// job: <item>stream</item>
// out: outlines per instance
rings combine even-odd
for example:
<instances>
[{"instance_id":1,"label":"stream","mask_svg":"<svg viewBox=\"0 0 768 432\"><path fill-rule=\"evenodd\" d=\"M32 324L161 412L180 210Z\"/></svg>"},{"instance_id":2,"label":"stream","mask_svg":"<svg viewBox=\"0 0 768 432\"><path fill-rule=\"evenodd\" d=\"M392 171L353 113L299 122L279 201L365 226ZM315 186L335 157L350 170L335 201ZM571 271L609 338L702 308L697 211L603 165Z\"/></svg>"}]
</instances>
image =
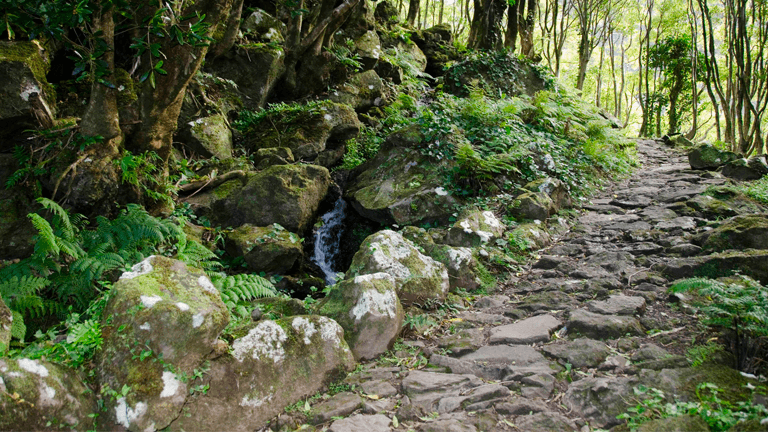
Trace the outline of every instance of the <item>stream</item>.
<instances>
[{"instance_id":1,"label":"stream","mask_svg":"<svg viewBox=\"0 0 768 432\"><path fill-rule=\"evenodd\" d=\"M339 245L343 233L344 227L343 223L346 216L347 205L343 198L339 197L331 210L321 216L322 226L317 230L314 245L314 251L311 260L318 265L323 272L327 286L335 283L337 278L336 273L336 260L339 254Z\"/></svg>"}]
</instances>

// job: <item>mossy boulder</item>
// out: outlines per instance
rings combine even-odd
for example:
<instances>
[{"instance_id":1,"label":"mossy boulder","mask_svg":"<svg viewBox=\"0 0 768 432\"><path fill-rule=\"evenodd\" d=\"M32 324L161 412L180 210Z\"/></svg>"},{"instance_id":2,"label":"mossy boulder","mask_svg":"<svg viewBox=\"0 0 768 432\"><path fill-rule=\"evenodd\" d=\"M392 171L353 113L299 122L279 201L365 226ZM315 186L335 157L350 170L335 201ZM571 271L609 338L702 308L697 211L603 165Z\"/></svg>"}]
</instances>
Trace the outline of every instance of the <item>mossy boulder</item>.
<instances>
[{"instance_id":1,"label":"mossy boulder","mask_svg":"<svg viewBox=\"0 0 768 432\"><path fill-rule=\"evenodd\" d=\"M0 297L0 356L3 356L10 346L10 342L12 335L13 316L10 310Z\"/></svg>"},{"instance_id":2,"label":"mossy boulder","mask_svg":"<svg viewBox=\"0 0 768 432\"><path fill-rule=\"evenodd\" d=\"M275 147L273 148L262 148L257 151L254 159L254 163L257 169L265 169L273 165L287 165L293 163L295 160L292 151L286 147Z\"/></svg>"},{"instance_id":3,"label":"mossy boulder","mask_svg":"<svg viewBox=\"0 0 768 432\"><path fill-rule=\"evenodd\" d=\"M252 109L263 108L275 89L275 87L285 68L284 62L285 54L281 47L276 47L266 44L252 44L250 45L240 45L228 51L205 66L204 71L209 73L221 79L230 80L236 84L243 104L246 108Z\"/></svg>"},{"instance_id":4,"label":"mossy boulder","mask_svg":"<svg viewBox=\"0 0 768 432\"><path fill-rule=\"evenodd\" d=\"M10 137L27 129L35 129L39 126L32 109L42 109L52 116L55 112L56 94L53 88L46 80L46 76L50 68L50 57L51 51L37 40L20 42L0 42L0 74L3 78L0 82L0 99L4 102L0 107L0 137ZM14 147L6 148L0 144L0 148L9 151Z\"/></svg>"},{"instance_id":5,"label":"mossy boulder","mask_svg":"<svg viewBox=\"0 0 768 432\"><path fill-rule=\"evenodd\" d=\"M354 40L354 46L356 54L360 56L360 60L363 66L366 71L374 68L381 56L382 52L381 42L376 31L370 30L364 33L359 37Z\"/></svg>"},{"instance_id":6,"label":"mossy boulder","mask_svg":"<svg viewBox=\"0 0 768 432\"><path fill-rule=\"evenodd\" d=\"M182 132L188 123L198 118L219 114L225 116L243 108L243 95L235 82L215 76L209 73L200 72L194 75L187 88L178 120L178 130ZM125 86L132 85L132 81L128 75L128 82Z\"/></svg>"},{"instance_id":7,"label":"mossy boulder","mask_svg":"<svg viewBox=\"0 0 768 432\"><path fill-rule=\"evenodd\" d=\"M728 163L723 167L722 172L724 176L738 180L757 180L768 174L768 158L764 155L760 155L748 159L744 158L737 159Z\"/></svg>"},{"instance_id":8,"label":"mossy boulder","mask_svg":"<svg viewBox=\"0 0 768 432\"><path fill-rule=\"evenodd\" d=\"M239 226L247 223L256 226L266 226L276 223L295 233L303 233L312 225L320 203L326 195L331 181L329 172L326 168L314 165L274 165L262 171L248 174L244 181L234 180L224 183L213 191L210 219L224 226Z\"/></svg>"},{"instance_id":9,"label":"mossy boulder","mask_svg":"<svg viewBox=\"0 0 768 432\"><path fill-rule=\"evenodd\" d=\"M283 412L283 408L324 389L327 384L355 368L355 363L351 352L344 338L344 331L336 322L326 317L310 315L293 317L276 321L266 320L251 324L231 345L230 352L212 361L203 383L210 386L206 394L197 394L189 399L184 411L170 427L174 430L217 431L250 431L262 429L270 419Z\"/></svg>"},{"instance_id":10,"label":"mossy boulder","mask_svg":"<svg viewBox=\"0 0 768 432\"><path fill-rule=\"evenodd\" d=\"M445 91L457 96L464 97L468 95L471 87L480 86L489 94L525 95L532 96L538 92L547 88L547 83L541 76L538 70L529 60L521 59L511 52L502 52L498 53L481 53L469 56L454 64L445 73Z\"/></svg>"},{"instance_id":11,"label":"mossy boulder","mask_svg":"<svg viewBox=\"0 0 768 432\"><path fill-rule=\"evenodd\" d=\"M703 170L714 170L730 162L741 158L741 156L735 153L728 151L724 151L717 148L710 144L704 144L694 148L688 153L689 162L692 169Z\"/></svg>"},{"instance_id":12,"label":"mossy boulder","mask_svg":"<svg viewBox=\"0 0 768 432\"><path fill-rule=\"evenodd\" d=\"M335 102L353 107L358 112L363 112L375 106L379 106L383 104L382 93L384 86L383 82L377 73L372 69L367 71L353 75L343 84L333 91L330 96L330 100Z\"/></svg>"},{"instance_id":13,"label":"mossy boulder","mask_svg":"<svg viewBox=\"0 0 768 432\"><path fill-rule=\"evenodd\" d=\"M490 288L496 283L493 276L475 256L472 249L465 247L454 247L443 244L437 244L431 234L422 228L410 226L403 229L402 235L421 248L426 255L445 265L448 271L451 293L460 288L471 291L481 288Z\"/></svg>"},{"instance_id":14,"label":"mossy boulder","mask_svg":"<svg viewBox=\"0 0 768 432\"><path fill-rule=\"evenodd\" d=\"M273 313L277 318L289 317L299 315L306 315L310 313L306 306L302 301L295 298L281 297L268 297L256 299L252 303L258 306L263 314Z\"/></svg>"},{"instance_id":15,"label":"mossy boulder","mask_svg":"<svg viewBox=\"0 0 768 432\"><path fill-rule=\"evenodd\" d=\"M282 22L265 11L258 8L254 8L253 12L246 18L243 21L240 28L244 35L250 39L260 42L283 42L288 27Z\"/></svg>"},{"instance_id":16,"label":"mossy boulder","mask_svg":"<svg viewBox=\"0 0 768 432\"><path fill-rule=\"evenodd\" d=\"M403 225L448 221L460 201L443 187L443 179L438 173L440 165L427 159L416 150L400 147L395 147L381 153L373 160L368 162L359 168L361 173L348 185L346 195L353 207L361 216L384 225L398 224Z\"/></svg>"},{"instance_id":17,"label":"mossy boulder","mask_svg":"<svg viewBox=\"0 0 768 432\"><path fill-rule=\"evenodd\" d=\"M375 273L353 277L340 282L329 294L318 309L318 313L332 318L344 328L346 340L356 360L368 360L376 358L392 347L403 325L404 319L404 311L396 292L396 280L388 273Z\"/></svg>"},{"instance_id":18,"label":"mossy boulder","mask_svg":"<svg viewBox=\"0 0 768 432\"><path fill-rule=\"evenodd\" d=\"M547 195L551 199L555 206L555 211L557 211L571 207L572 202L567 185L558 179L546 177L531 182L525 185L523 189L531 192L542 193Z\"/></svg>"},{"instance_id":19,"label":"mossy boulder","mask_svg":"<svg viewBox=\"0 0 768 432\"><path fill-rule=\"evenodd\" d=\"M670 280L694 277L718 278L732 275L739 273L753 278L764 284L768 284L768 251L754 249L743 251L727 251L704 256L699 256L684 258L671 258L666 260L661 270L662 274Z\"/></svg>"},{"instance_id":20,"label":"mossy boulder","mask_svg":"<svg viewBox=\"0 0 768 432\"><path fill-rule=\"evenodd\" d=\"M85 385L85 378L81 372L40 360L1 358L0 363L0 430L27 431L89 430L94 428L94 420L90 415L98 410L95 393Z\"/></svg>"},{"instance_id":21,"label":"mossy boulder","mask_svg":"<svg viewBox=\"0 0 768 432\"><path fill-rule=\"evenodd\" d=\"M505 232L505 227L491 211L484 211L473 209L464 212L447 233L445 243L453 246L464 247L478 247L501 238Z\"/></svg>"},{"instance_id":22,"label":"mossy boulder","mask_svg":"<svg viewBox=\"0 0 768 432\"><path fill-rule=\"evenodd\" d=\"M182 262L158 256L151 256L133 267L131 272L124 273L112 289L112 295L104 310L102 326L104 342L96 362L96 371L103 389L110 389L116 392L114 397L106 398L107 419L129 430L164 429L179 415L189 393L185 377L193 376L195 369L201 367L204 359L213 352L219 335L229 322L229 313L218 292L203 271L189 268ZM126 394L124 388L130 389Z\"/></svg>"},{"instance_id":23,"label":"mossy boulder","mask_svg":"<svg viewBox=\"0 0 768 432\"><path fill-rule=\"evenodd\" d=\"M526 223L516 227L507 234L506 239L513 248L523 251L537 250L548 246L551 242L551 237L545 225L534 223Z\"/></svg>"},{"instance_id":24,"label":"mossy boulder","mask_svg":"<svg viewBox=\"0 0 768 432\"><path fill-rule=\"evenodd\" d=\"M554 202L547 194L540 192L526 192L517 197L513 204L509 209L509 213L513 216L518 219L536 220L543 221L556 212L556 207Z\"/></svg>"},{"instance_id":25,"label":"mossy boulder","mask_svg":"<svg viewBox=\"0 0 768 432\"><path fill-rule=\"evenodd\" d=\"M276 223L265 227L258 227L247 224L240 226L227 235L227 251L233 256L243 256L250 271L258 273L263 272L270 274L285 274L298 265L303 257L301 238L297 235L288 231L280 225Z\"/></svg>"},{"instance_id":26,"label":"mossy boulder","mask_svg":"<svg viewBox=\"0 0 768 432\"><path fill-rule=\"evenodd\" d=\"M709 250L722 251L730 249L742 250L743 249L768 249L768 215L745 215L732 218L713 230L704 232L695 238L694 242Z\"/></svg>"},{"instance_id":27,"label":"mossy boulder","mask_svg":"<svg viewBox=\"0 0 768 432\"><path fill-rule=\"evenodd\" d=\"M423 30L418 30L412 33L411 38L424 54L427 61L427 65L425 71L433 77L443 76L445 73L445 69L451 62L460 59L458 52L453 46L453 37L451 28L449 24L445 23Z\"/></svg>"},{"instance_id":28,"label":"mossy boulder","mask_svg":"<svg viewBox=\"0 0 768 432\"><path fill-rule=\"evenodd\" d=\"M220 114L199 118L185 124L179 136L189 148L200 155L207 158L211 157L215 157L219 159L227 159L232 158L232 151L233 141L232 132L229 127L226 117Z\"/></svg>"},{"instance_id":29,"label":"mossy boulder","mask_svg":"<svg viewBox=\"0 0 768 432\"><path fill-rule=\"evenodd\" d=\"M441 300L449 293L450 284L447 270L444 265L423 254L409 241L400 234L390 230L385 230L374 234L365 239L357 252L354 256L350 268L347 273L347 278L381 272L390 274L395 280L398 297L403 304L407 305L432 299Z\"/></svg>"},{"instance_id":30,"label":"mossy boulder","mask_svg":"<svg viewBox=\"0 0 768 432\"><path fill-rule=\"evenodd\" d=\"M374 12L374 16L379 23L384 25L395 24L399 22L399 13L397 7L392 3L388 1L382 1L378 3Z\"/></svg>"},{"instance_id":31,"label":"mossy boulder","mask_svg":"<svg viewBox=\"0 0 768 432\"><path fill-rule=\"evenodd\" d=\"M332 166L342 156L344 143L359 133L361 125L353 108L349 106L335 103L330 101L326 101L297 113L293 112L282 116L272 116L250 124L244 134L243 147L250 151L255 152L262 148L283 147L289 148L296 159L307 161L315 161L322 152L329 150L343 149L336 159L327 161L326 166Z\"/></svg>"}]
</instances>

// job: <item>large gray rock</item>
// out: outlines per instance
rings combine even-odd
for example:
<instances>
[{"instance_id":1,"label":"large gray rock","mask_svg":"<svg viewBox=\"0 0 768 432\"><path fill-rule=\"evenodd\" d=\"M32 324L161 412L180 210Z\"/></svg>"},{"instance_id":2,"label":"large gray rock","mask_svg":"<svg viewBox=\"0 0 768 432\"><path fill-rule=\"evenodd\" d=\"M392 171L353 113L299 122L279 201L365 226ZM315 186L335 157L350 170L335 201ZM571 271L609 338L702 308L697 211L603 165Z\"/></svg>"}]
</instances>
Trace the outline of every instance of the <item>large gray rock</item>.
<instances>
[{"instance_id":1,"label":"large gray rock","mask_svg":"<svg viewBox=\"0 0 768 432\"><path fill-rule=\"evenodd\" d=\"M0 358L0 429L12 431L56 431L64 429L83 430L94 428L94 418L90 415L98 411L96 396L85 384L85 378L81 372L40 360Z\"/></svg>"},{"instance_id":2,"label":"large gray rock","mask_svg":"<svg viewBox=\"0 0 768 432\"><path fill-rule=\"evenodd\" d=\"M307 161L315 161L320 156L332 150L340 150L341 154L334 158L324 160L323 165L332 166L343 154L344 143L359 133L361 125L353 108L349 106L327 101L295 111L289 110L262 118L248 125L244 133L243 147L250 151L255 152L263 148L271 148L276 146L289 148L296 159Z\"/></svg>"},{"instance_id":3,"label":"large gray rock","mask_svg":"<svg viewBox=\"0 0 768 432\"><path fill-rule=\"evenodd\" d=\"M546 219L557 211L554 203L550 197L544 193L540 192L527 192L517 197L514 204L509 210L512 215L519 219L538 220L542 221Z\"/></svg>"},{"instance_id":4,"label":"large gray rock","mask_svg":"<svg viewBox=\"0 0 768 432\"><path fill-rule=\"evenodd\" d=\"M567 185L560 180L548 177L546 177L531 182L525 185L523 189L533 192L542 193L549 197L555 205L555 211L562 209L569 208L572 202Z\"/></svg>"},{"instance_id":5,"label":"large gray rock","mask_svg":"<svg viewBox=\"0 0 768 432\"><path fill-rule=\"evenodd\" d=\"M272 16L262 9L254 8L252 13L248 17L244 19L240 27L241 30L245 36L258 41L273 42L282 42L287 31L287 27L283 22Z\"/></svg>"},{"instance_id":6,"label":"large gray rock","mask_svg":"<svg viewBox=\"0 0 768 432\"><path fill-rule=\"evenodd\" d=\"M619 316L605 315L589 312L583 309L572 310L566 325L570 333L580 334L591 338L602 339L612 339L621 337L628 334L633 335L644 335L644 330L642 326L636 318L628 316Z\"/></svg>"},{"instance_id":7,"label":"large gray rock","mask_svg":"<svg viewBox=\"0 0 768 432\"><path fill-rule=\"evenodd\" d=\"M358 112L363 112L375 106L379 106L383 104L382 95L384 85L382 80L374 70L367 71L353 75L343 84L331 92L329 99L337 103L351 106Z\"/></svg>"},{"instance_id":8,"label":"large gray rock","mask_svg":"<svg viewBox=\"0 0 768 432\"><path fill-rule=\"evenodd\" d=\"M768 267L766 263L768 259L768 250L747 250L745 251L728 251L709 255L684 258L669 258L665 260L660 270L664 276L671 280L694 277L705 277L714 278L733 275L736 271L759 281L763 284L768 284Z\"/></svg>"},{"instance_id":9,"label":"large gray rock","mask_svg":"<svg viewBox=\"0 0 768 432\"><path fill-rule=\"evenodd\" d=\"M765 154L748 159L742 158L730 162L723 167L722 173L724 176L738 180L756 180L768 174L768 160Z\"/></svg>"},{"instance_id":10,"label":"large gray rock","mask_svg":"<svg viewBox=\"0 0 768 432\"><path fill-rule=\"evenodd\" d=\"M402 327L404 320L404 312L396 292L396 281L392 275L385 273L374 273L358 276L342 281L328 295L318 309L318 313L336 320L345 329L345 337L356 360L367 360L375 358L392 347Z\"/></svg>"},{"instance_id":11,"label":"large gray rock","mask_svg":"<svg viewBox=\"0 0 768 432\"><path fill-rule=\"evenodd\" d=\"M285 274L299 263L303 256L303 251L301 239L298 235L288 231L279 224L275 224L265 227L256 227L246 223L227 234L227 251L233 256L243 256L250 270L257 273L264 272L270 274Z\"/></svg>"},{"instance_id":12,"label":"large gray rock","mask_svg":"<svg viewBox=\"0 0 768 432\"><path fill-rule=\"evenodd\" d=\"M0 111L0 138L10 137L26 129L35 129L40 126L32 110L41 109L47 113L51 119L55 110L56 94L54 88L46 81L46 75L50 68L50 58L51 52L42 44L36 40L27 42L0 42L0 74L3 78L0 82L0 97L3 101ZM0 145L0 150L9 152L14 148L4 143Z\"/></svg>"},{"instance_id":13,"label":"large gray rock","mask_svg":"<svg viewBox=\"0 0 768 432\"><path fill-rule=\"evenodd\" d=\"M619 420L615 417L625 412L627 407L632 403L633 387L638 382L636 378L628 377L618 377L612 378L602 377L600 378L586 378L573 382L569 387L563 398L563 403L577 415L589 421L592 427L607 428L620 424L623 420Z\"/></svg>"},{"instance_id":14,"label":"large gray rock","mask_svg":"<svg viewBox=\"0 0 768 432\"><path fill-rule=\"evenodd\" d=\"M486 384L479 378L470 374L447 374L415 370L409 373L402 383L402 392L409 397L412 404L421 408L426 412L449 413L472 403L506 396L510 394L509 389L498 384Z\"/></svg>"},{"instance_id":15,"label":"large gray rock","mask_svg":"<svg viewBox=\"0 0 768 432\"><path fill-rule=\"evenodd\" d=\"M606 315L629 315L642 314L645 312L646 302L644 298L631 296L617 295L613 295L603 301L595 300L588 302L587 306L590 312L598 313Z\"/></svg>"},{"instance_id":16,"label":"large gray rock","mask_svg":"<svg viewBox=\"0 0 768 432\"><path fill-rule=\"evenodd\" d=\"M734 152L720 150L710 144L705 144L691 150L688 155L690 165L692 169L714 170L732 161L739 159L741 157Z\"/></svg>"},{"instance_id":17,"label":"large gray rock","mask_svg":"<svg viewBox=\"0 0 768 432\"><path fill-rule=\"evenodd\" d=\"M235 83L242 102L245 107L251 109L263 108L273 93L276 85L284 70L285 53L281 47L274 47L268 44L238 46L228 51L211 62L206 64L204 70L217 77L231 81Z\"/></svg>"},{"instance_id":18,"label":"large gray rock","mask_svg":"<svg viewBox=\"0 0 768 432\"><path fill-rule=\"evenodd\" d=\"M513 324L492 328L489 343L494 344L532 344L538 342L547 342L550 338L551 332L562 326L562 323L551 315L546 314L528 318Z\"/></svg>"},{"instance_id":19,"label":"large gray rock","mask_svg":"<svg viewBox=\"0 0 768 432\"><path fill-rule=\"evenodd\" d=\"M505 227L492 211L470 210L460 216L460 219L449 229L444 242L452 246L463 247L475 247L487 244L501 238L504 233Z\"/></svg>"},{"instance_id":20,"label":"large gray rock","mask_svg":"<svg viewBox=\"0 0 768 432\"><path fill-rule=\"evenodd\" d=\"M226 117L220 114L207 117L202 117L187 123L182 130L180 136L188 147L202 156L207 158L214 157L221 159L227 159L232 158L232 143L233 145L232 133L227 123Z\"/></svg>"},{"instance_id":21,"label":"large gray rock","mask_svg":"<svg viewBox=\"0 0 768 432\"><path fill-rule=\"evenodd\" d=\"M244 180L232 180L223 184L211 192L199 198L200 212L207 215L213 222L226 226L239 226L246 223L262 227L277 223L293 233L303 233L312 225L320 203L326 195L331 181L329 172L326 168L314 165L274 165L262 171L249 173Z\"/></svg>"},{"instance_id":22,"label":"large gray rock","mask_svg":"<svg viewBox=\"0 0 768 432\"><path fill-rule=\"evenodd\" d=\"M694 241L705 249L717 251L721 251L729 249L768 249L768 215L747 215L743 216L737 216L726 221L720 226L711 231L707 231L697 236Z\"/></svg>"},{"instance_id":23,"label":"large gray rock","mask_svg":"<svg viewBox=\"0 0 768 432\"><path fill-rule=\"evenodd\" d=\"M576 368L589 367L596 367L602 363L612 352L605 343L591 339L585 338L580 338L573 341L567 341L563 343L547 345L542 347L542 351L551 356L563 360Z\"/></svg>"},{"instance_id":24,"label":"large gray rock","mask_svg":"<svg viewBox=\"0 0 768 432\"><path fill-rule=\"evenodd\" d=\"M188 400L186 414L180 416L170 427L175 430L216 431L251 431L261 429L285 407L320 391L330 381L354 368L354 359L344 339L343 329L334 321L326 317L309 315L293 317L275 321L267 320L259 322L239 331L241 335L232 343L230 352L212 361L204 383L210 386L206 394L198 394Z\"/></svg>"},{"instance_id":25,"label":"large gray rock","mask_svg":"<svg viewBox=\"0 0 768 432\"><path fill-rule=\"evenodd\" d=\"M444 299L449 290L450 284L447 270L444 265L421 253L413 244L398 233L389 230L385 230L374 234L365 239L355 256L347 273L348 277L378 273L387 273L394 278L398 296L401 302L408 304L434 299L439 300Z\"/></svg>"},{"instance_id":26,"label":"large gray rock","mask_svg":"<svg viewBox=\"0 0 768 432\"><path fill-rule=\"evenodd\" d=\"M354 46L356 54L358 54L365 70L369 70L374 68L382 55L382 51L381 42L377 32L373 30L369 30L354 40Z\"/></svg>"},{"instance_id":27,"label":"large gray rock","mask_svg":"<svg viewBox=\"0 0 768 432\"><path fill-rule=\"evenodd\" d=\"M187 384L181 377L194 375L194 371L214 349L219 335L229 321L229 313L222 301L219 293L202 271L188 268L182 262L158 256L152 256L133 267L132 271L124 273L111 290L112 294L103 314L102 331L104 339L102 350L98 353L96 371L102 387L117 392L115 398L105 398L107 420L131 430L144 430L149 427L163 429L179 416L188 394ZM122 392L122 388L129 388L128 394Z\"/></svg>"}]
</instances>

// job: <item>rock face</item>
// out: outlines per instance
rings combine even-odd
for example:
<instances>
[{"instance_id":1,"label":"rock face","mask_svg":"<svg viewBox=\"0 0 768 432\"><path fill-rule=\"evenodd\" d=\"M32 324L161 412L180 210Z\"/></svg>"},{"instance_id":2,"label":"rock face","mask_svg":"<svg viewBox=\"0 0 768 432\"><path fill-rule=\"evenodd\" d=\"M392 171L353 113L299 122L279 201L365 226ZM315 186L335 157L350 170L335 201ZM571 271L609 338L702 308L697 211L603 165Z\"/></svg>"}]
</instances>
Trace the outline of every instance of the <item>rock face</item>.
<instances>
[{"instance_id":1,"label":"rock face","mask_svg":"<svg viewBox=\"0 0 768 432\"><path fill-rule=\"evenodd\" d=\"M383 105L382 92L384 86L382 81L378 74L373 70L369 70L364 72L351 76L345 83L331 93L330 100L340 104L348 105L354 108L358 112L363 112L375 106Z\"/></svg>"},{"instance_id":2,"label":"rock face","mask_svg":"<svg viewBox=\"0 0 768 432\"><path fill-rule=\"evenodd\" d=\"M709 144L705 144L691 150L688 155L689 162L692 169L714 170L732 161L739 159L741 157L735 153L727 151L722 151Z\"/></svg>"},{"instance_id":3,"label":"rock face","mask_svg":"<svg viewBox=\"0 0 768 432\"><path fill-rule=\"evenodd\" d=\"M98 377L103 387L117 392L115 397L106 399L107 419L130 430L144 430L149 427L161 429L167 427L179 415L189 392L182 376L194 376L193 372L214 349L218 336L229 321L229 314L216 289L202 271L189 269L181 262L153 255L132 268L131 272L124 273L112 289L112 296L104 311L102 323L104 342L97 361ZM128 393L120 393L125 386L131 389Z\"/></svg>"},{"instance_id":4,"label":"rock face","mask_svg":"<svg viewBox=\"0 0 768 432\"><path fill-rule=\"evenodd\" d=\"M544 193L538 192L528 192L517 197L515 205L511 210L512 215L520 219L536 220L543 221L556 212L556 207L551 198Z\"/></svg>"},{"instance_id":5,"label":"rock face","mask_svg":"<svg viewBox=\"0 0 768 432\"><path fill-rule=\"evenodd\" d=\"M275 224L265 227L256 227L245 223L227 235L227 246L229 253L233 256L243 256L249 269L256 273L263 272L270 274L285 274L299 263L303 256L302 246L300 237L288 231L279 224Z\"/></svg>"},{"instance_id":6,"label":"rock face","mask_svg":"<svg viewBox=\"0 0 768 432\"><path fill-rule=\"evenodd\" d=\"M241 31L247 36L253 39L269 42L283 42L287 27L283 22L272 16L262 9L254 8L253 12L246 18L243 21L240 27Z\"/></svg>"},{"instance_id":7,"label":"rock face","mask_svg":"<svg viewBox=\"0 0 768 432\"><path fill-rule=\"evenodd\" d=\"M326 383L354 368L354 358L344 339L344 331L334 320L320 316L297 316L276 321L266 320L254 324L232 343L230 353L212 361L204 383L211 386L206 394L199 394L189 399L186 414L180 416L172 425L173 429L204 431L253 431L264 427L268 421L281 412L284 407L321 390Z\"/></svg>"},{"instance_id":8,"label":"rock face","mask_svg":"<svg viewBox=\"0 0 768 432\"><path fill-rule=\"evenodd\" d=\"M430 28L414 32L411 37L413 41L421 49L427 60L426 72L435 78L445 74L444 70L450 61L458 59L459 55L453 47L453 36L449 24L441 24Z\"/></svg>"},{"instance_id":9,"label":"rock face","mask_svg":"<svg viewBox=\"0 0 768 432\"><path fill-rule=\"evenodd\" d=\"M237 226L247 223L257 226L266 226L277 223L294 233L303 233L312 223L320 203L327 193L330 182L330 174L326 168L313 165L276 165L255 173L249 173L243 185L239 180L233 180L225 183L213 191L210 196L212 201L210 218L217 223L227 226Z\"/></svg>"},{"instance_id":10,"label":"rock face","mask_svg":"<svg viewBox=\"0 0 768 432\"><path fill-rule=\"evenodd\" d=\"M46 75L50 68L49 50L37 41L31 42L0 42L0 76L4 77L0 85L0 97L4 102L0 108L0 138L10 137L26 129L33 129L39 126L32 110L42 110L52 119L55 108L56 95L54 89L46 80ZM5 148L5 144L0 144L0 151L11 151L13 147Z\"/></svg>"},{"instance_id":11,"label":"rock face","mask_svg":"<svg viewBox=\"0 0 768 432\"><path fill-rule=\"evenodd\" d=\"M337 154L340 148L341 154L333 158L324 157L323 165L332 166L343 154L343 146L346 141L356 136L359 132L361 125L354 110L349 106L335 103L330 101L325 101L310 109L304 110L294 115L288 116L275 116L263 119L252 124L244 133L243 147L254 152L262 148L281 147L288 147L296 159L307 161L314 161L325 152Z\"/></svg>"},{"instance_id":12,"label":"rock face","mask_svg":"<svg viewBox=\"0 0 768 432\"><path fill-rule=\"evenodd\" d=\"M366 275L383 272L394 277L398 298L405 304L433 299L444 299L448 292L450 287L447 269L444 265L421 253L413 244L398 233L389 230L385 230L374 234L365 239L359 250L355 255L347 275L351 276Z\"/></svg>"},{"instance_id":13,"label":"rock face","mask_svg":"<svg viewBox=\"0 0 768 432\"><path fill-rule=\"evenodd\" d=\"M418 135L404 132L388 140L383 146L392 146L387 150L381 151L378 156L361 167L361 173L349 184L346 194L350 199L352 206L361 216L384 225L412 225L437 221L447 221L459 201L442 187L443 180L437 175L438 166L430 161L426 161L418 151L397 145L408 145L418 139Z\"/></svg>"},{"instance_id":14,"label":"rock face","mask_svg":"<svg viewBox=\"0 0 768 432\"><path fill-rule=\"evenodd\" d=\"M224 79L230 80L237 84L243 105L247 108L252 109L263 108L272 94L276 84L284 69L285 54L281 48L274 48L267 45L259 46L239 46L235 49L230 50L205 66L205 71Z\"/></svg>"},{"instance_id":15,"label":"rock face","mask_svg":"<svg viewBox=\"0 0 768 432\"><path fill-rule=\"evenodd\" d=\"M346 340L356 360L367 360L375 358L392 347L403 325L404 313L396 292L396 283L394 277L386 273L375 273L358 276L342 281L328 296L318 309L318 313L332 318L344 328Z\"/></svg>"},{"instance_id":16,"label":"rock face","mask_svg":"<svg viewBox=\"0 0 768 432\"><path fill-rule=\"evenodd\" d=\"M459 247L476 247L486 244L502 237L504 230L504 226L491 211L471 210L465 214L450 228L445 239L445 243Z\"/></svg>"},{"instance_id":17,"label":"rock face","mask_svg":"<svg viewBox=\"0 0 768 432\"><path fill-rule=\"evenodd\" d=\"M189 122L181 133L181 137L185 140L186 145L201 156L206 157L215 157L219 159L228 159L232 157L232 133L227 124L226 117L220 114L199 118Z\"/></svg>"},{"instance_id":18,"label":"rock face","mask_svg":"<svg viewBox=\"0 0 768 432\"><path fill-rule=\"evenodd\" d=\"M24 431L30 430L43 431L51 431L64 429L81 430L94 428L94 419L89 415L98 411L95 394L84 384L84 377L80 372L58 365L39 360L0 358L0 423L0 429Z\"/></svg>"}]
</instances>

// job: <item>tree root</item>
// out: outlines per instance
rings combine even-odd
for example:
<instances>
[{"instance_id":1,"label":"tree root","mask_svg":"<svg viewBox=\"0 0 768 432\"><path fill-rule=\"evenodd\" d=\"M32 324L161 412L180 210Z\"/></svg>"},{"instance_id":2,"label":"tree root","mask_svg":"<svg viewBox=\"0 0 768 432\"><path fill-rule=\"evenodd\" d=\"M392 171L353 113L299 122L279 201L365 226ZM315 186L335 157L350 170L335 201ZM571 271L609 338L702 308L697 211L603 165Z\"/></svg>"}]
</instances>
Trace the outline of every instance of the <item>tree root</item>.
<instances>
[{"instance_id":1,"label":"tree root","mask_svg":"<svg viewBox=\"0 0 768 432\"><path fill-rule=\"evenodd\" d=\"M193 191L193 193L186 197L186 199L190 198L205 189L217 187L227 181L237 178L244 178L247 176L247 172L243 170L235 170L237 171L232 171L217 177L213 177L206 180L196 181L180 186L178 192L181 193L187 193Z\"/></svg>"}]
</instances>

